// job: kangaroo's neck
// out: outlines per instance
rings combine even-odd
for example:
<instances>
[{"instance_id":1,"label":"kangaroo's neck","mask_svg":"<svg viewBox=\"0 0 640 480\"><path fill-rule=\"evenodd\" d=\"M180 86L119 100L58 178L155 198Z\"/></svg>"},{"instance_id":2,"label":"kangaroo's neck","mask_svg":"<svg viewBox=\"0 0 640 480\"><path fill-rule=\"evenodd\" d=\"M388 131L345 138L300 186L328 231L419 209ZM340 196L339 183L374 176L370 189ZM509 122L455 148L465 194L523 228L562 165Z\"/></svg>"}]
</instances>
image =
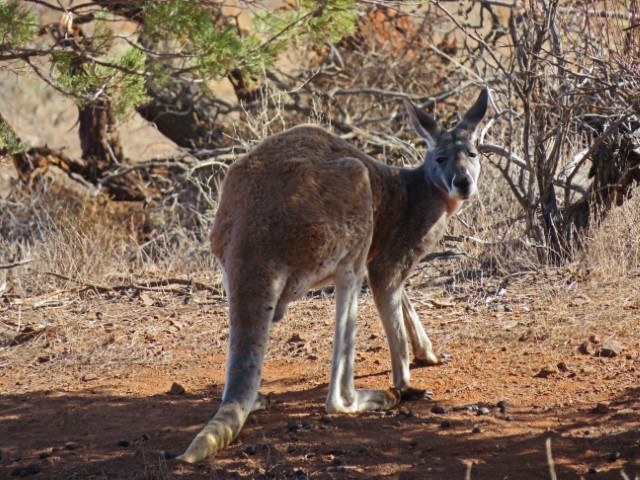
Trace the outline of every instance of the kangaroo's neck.
<instances>
[{"instance_id":1,"label":"kangaroo's neck","mask_svg":"<svg viewBox=\"0 0 640 480\"><path fill-rule=\"evenodd\" d=\"M425 253L442 237L448 218L458 210L463 201L452 199L427 178L422 166L412 169L390 167L382 164L370 165L370 178L373 196L374 210L374 229L373 240L368 259L375 258L385 247L389 248L389 239L394 236L401 244L390 247L414 251L417 256Z\"/></svg>"}]
</instances>

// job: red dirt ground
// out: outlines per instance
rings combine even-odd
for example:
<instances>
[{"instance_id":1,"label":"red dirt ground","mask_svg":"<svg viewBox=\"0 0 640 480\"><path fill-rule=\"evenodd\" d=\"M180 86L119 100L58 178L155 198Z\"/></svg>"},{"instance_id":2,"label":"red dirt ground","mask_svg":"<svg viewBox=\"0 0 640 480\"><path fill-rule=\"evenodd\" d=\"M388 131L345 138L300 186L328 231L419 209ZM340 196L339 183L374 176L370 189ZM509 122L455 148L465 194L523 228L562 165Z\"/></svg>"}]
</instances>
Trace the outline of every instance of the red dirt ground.
<instances>
[{"instance_id":1,"label":"red dirt ground","mask_svg":"<svg viewBox=\"0 0 640 480\"><path fill-rule=\"evenodd\" d=\"M223 388L226 344L226 307L224 301L203 292L182 296L171 293L126 291L108 294L66 291L35 299L7 299L0 306L0 339L6 347L0 348L0 478L10 478L12 472L37 461L41 471L33 478L48 479L435 479L551 479L545 443L549 438L558 479L620 479L640 475L640 360L638 284L624 287L589 284L565 288L562 279L523 279L511 283L503 296L489 295L496 287L475 287L459 292L433 287L410 291L418 310L437 349L453 354L447 365L412 369L413 385L434 391L434 399L409 402L390 412L325 417L324 406L331 353L333 305L332 298L307 299L293 304L285 320L274 325L262 391L272 395L272 409L251 415L237 442L198 467L163 460L163 451L180 452L215 411ZM357 386L387 388L391 381L386 341L369 294L361 297L356 368ZM612 359L578 353L579 345L593 335L593 348L612 336L624 345L623 353ZM487 415L451 410L470 403L490 408ZM564 362L560 371L542 379L536 376L542 367ZM174 381L186 388L184 395L167 394ZM434 404L450 409L445 415L430 412ZM495 406L501 400L508 405L504 414ZM120 439L131 442L127 448L118 446ZM52 454L44 460L38 457L44 451Z\"/></svg>"}]
</instances>

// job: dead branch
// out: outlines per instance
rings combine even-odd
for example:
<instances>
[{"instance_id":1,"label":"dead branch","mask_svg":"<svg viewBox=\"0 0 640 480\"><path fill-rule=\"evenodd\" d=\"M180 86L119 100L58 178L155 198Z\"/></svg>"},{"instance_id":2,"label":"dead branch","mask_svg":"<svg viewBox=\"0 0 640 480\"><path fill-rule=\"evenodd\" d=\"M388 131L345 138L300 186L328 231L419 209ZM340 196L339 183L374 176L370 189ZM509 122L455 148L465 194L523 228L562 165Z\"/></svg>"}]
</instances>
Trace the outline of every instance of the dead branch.
<instances>
[{"instance_id":1,"label":"dead branch","mask_svg":"<svg viewBox=\"0 0 640 480\"><path fill-rule=\"evenodd\" d=\"M33 261L33 259L25 259L19 261L7 264L0 264L0 270L14 268L20 266L25 265Z\"/></svg>"}]
</instances>

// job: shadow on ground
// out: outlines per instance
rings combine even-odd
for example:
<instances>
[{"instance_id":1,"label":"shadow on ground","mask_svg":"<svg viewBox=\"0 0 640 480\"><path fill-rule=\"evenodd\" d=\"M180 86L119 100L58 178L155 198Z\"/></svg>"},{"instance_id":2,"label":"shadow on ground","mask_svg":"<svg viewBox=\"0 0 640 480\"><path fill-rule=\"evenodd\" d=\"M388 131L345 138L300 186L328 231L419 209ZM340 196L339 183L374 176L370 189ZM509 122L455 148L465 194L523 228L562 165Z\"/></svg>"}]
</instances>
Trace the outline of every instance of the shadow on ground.
<instances>
[{"instance_id":1,"label":"shadow on ground","mask_svg":"<svg viewBox=\"0 0 640 480\"><path fill-rule=\"evenodd\" d=\"M322 408L326 384L309 390L274 395L272 410L252 415L238 441L214 459L194 467L165 461L162 452L182 450L213 412L219 400L219 388L213 387L197 393L177 396L165 395L137 398L106 395L97 386L90 390L69 394L47 391L0 397L0 478L8 478L15 469L37 462L41 470L34 479L116 479L229 478L400 479L464 479L469 464L472 479L503 479L536 480L550 478L545 442L550 438L558 479L590 478L599 479L622 479L622 469L632 479L640 473L640 389L628 389L623 396L611 400L609 412L597 413L584 408L569 408L542 411L509 409L505 414L494 408L484 417L468 411L431 414L432 403L425 400L407 403L393 412L327 417ZM44 451L52 454L47 459L38 458ZM117 445L122 439L131 443L127 447ZM526 428L529 423L543 426L536 429Z\"/></svg>"}]
</instances>

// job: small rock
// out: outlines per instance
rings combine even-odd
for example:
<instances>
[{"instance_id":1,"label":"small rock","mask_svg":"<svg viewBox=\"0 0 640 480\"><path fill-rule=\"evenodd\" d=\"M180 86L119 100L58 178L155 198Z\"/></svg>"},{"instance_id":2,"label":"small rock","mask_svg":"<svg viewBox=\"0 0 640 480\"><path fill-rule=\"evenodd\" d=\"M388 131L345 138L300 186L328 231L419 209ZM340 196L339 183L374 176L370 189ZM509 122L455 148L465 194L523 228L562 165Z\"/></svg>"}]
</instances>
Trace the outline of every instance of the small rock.
<instances>
[{"instance_id":1,"label":"small rock","mask_svg":"<svg viewBox=\"0 0 640 480\"><path fill-rule=\"evenodd\" d=\"M333 420L331 416L329 415L324 415L320 418L320 422L324 424L327 424L332 423Z\"/></svg>"},{"instance_id":2,"label":"small rock","mask_svg":"<svg viewBox=\"0 0 640 480\"><path fill-rule=\"evenodd\" d=\"M499 406L499 410L501 414L506 414L507 410L507 408L506 404L504 405Z\"/></svg>"},{"instance_id":3,"label":"small rock","mask_svg":"<svg viewBox=\"0 0 640 480\"><path fill-rule=\"evenodd\" d=\"M513 310L513 308L509 305L504 305L504 311L507 312L512 312Z\"/></svg>"},{"instance_id":4,"label":"small rock","mask_svg":"<svg viewBox=\"0 0 640 480\"><path fill-rule=\"evenodd\" d=\"M506 416L505 419L506 421L511 422L515 419L513 417L509 415L510 416Z\"/></svg>"},{"instance_id":5,"label":"small rock","mask_svg":"<svg viewBox=\"0 0 640 480\"><path fill-rule=\"evenodd\" d=\"M490 413L490 409L486 407L480 407L477 412L477 416L484 416L489 414Z\"/></svg>"},{"instance_id":6,"label":"small rock","mask_svg":"<svg viewBox=\"0 0 640 480\"><path fill-rule=\"evenodd\" d=\"M596 432L592 429L589 429L584 432L585 435L592 435Z\"/></svg>"},{"instance_id":7,"label":"small rock","mask_svg":"<svg viewBox=\"0 0 640 480\"><path fill-rule=\"evenodd\" d=\"M416 447L418 444L419 443L415 440L413 440L409 442L409 445L412 447Z\"/></svg>"},{"instance_id":8,"label":"small rock","mask_svg":"<svg viewBox=\"0 0 640 480\"><path fill-rule=\"evenodd\" d=\"M65 443L65 448L68 450L75 450L79 448L81 446L76 442L69 442Z\"/></svg>"},{"instance_id":9,"label":"small rock","mask_svg":"<svg viewBox=\"0 0 640 480\"><path fill-rule=\"evenodd\" d=\"M31 475L39 473L41 470L41 465L38 463L35 462L30 464L24 469Z\"/></svg>"},{"instance_id":10,"label":"small rock","mask_svg":"<svg viewBox=\"0 0 640 480\"><path fill-rule=\"evenodd\" d=\"M129 447L130 443L128 440L124 439L117 441L117 446L125 448Z\"/></svg>"},{"instance_id":11,"label":"small rock","mask_svg":"<svg viewBox=\"0 0 640 480\"><path fill-rule=\"evenodd\" d=\"M360 445L359 447L358 445L357 452L358 454L362 454L367 453L370 449L370 447L366 445Z\"/></svg>"},{"instance_id":12,"label":"small rock","mask_svg":"<svg viewBox=\"0 0 640 480\"><path fill-rule=\"evenodd\" d=\"M601 341L599 336L594 334L589 337L589 341L594 344L599 344L600 342Z\"/></svg>"},{"instance_id":13,"label":"small rock","mask_svg":"<svg viewBox=\"0 0 640 480\"><path fill-rule=\"evenodd\" d=\"M92 381L97 379L99 377L95 374L86 374L80 379L84 382L87 382Z\"/></svg>"},{"instance_id":14,"label":"small rock","mask_svg":"<svg viewBox=\"0 0 640 480\"><path fill-rule=\"evenodd\" d=\"M431 408L431 412L435 414L446 414L448 413L448 409L442 406L437 405Z\"/></svg>"},{"instance_id":15,"label":"small rock","mask_svg":"<svg viewBox=\"0 0 640 480\"><path fill-rule=\"evenodd\" d=\"M619 451L615 451L610 454L609 459L610 462L614 462L618 460L621 456L621 452Z\"/></svg>"},{"instance_id":16,"label":"small rock","mask_svg":"<svg viewBox=\"0 0 640 480\"><path fill-rule=\"evenodd\" d=\"M415 416L413 411L411 410L403 411L405 410L401 410L398 412L398 416L402 416L406 418L412 418Z\"/></svg>"},{"instance_id":17,"label":"small rock","mask_svg":"<svg viewBox=\"0 0 640 480\"><path fill-rule=\"evenodd\" d=\"M294 333L287 342L290 343L304 343L305 341L306 340L302 339L298 333Z\"/></svg>"},{"instance_id":18,"label":"small rock","mask_svg":"<svg viewBox=\"0 0 640 480\"><path fill-rule=\"evenodd\" d=\"M623 348L622 344L618 341L610 339L604 342L601 347L597 350L596 355L601 357L612 358L618 356L622 352Z\"/></svg>"},{"instance_id":19,"label":"small rock","mask_svg":"<svg viewBox=\"0 0 640 480\"><path fill-rule=\"evenodd\" d=\"M142 442L150 440L150 435L146 433L143 433L143 434L139 436L134 439L135 442Z\"/></svg>"},{"instance_id":20,"label":"small rock","mask_svg":"<svg viewBox=\"0 0 640 480\"><path fill-rule=\"evenodd\" d=\"M257 449L256 447L252 445L248 445L244 450L245 453L249 455L254 455L257 453Z\"/></svg>"},{"instance_id":21,"label":"small rock","mask_svg":"<svg viewBox=\"0 0 640 480\"><path fill-rule=\"evenodd\" d=\"M450 421L446 420L442 422L441 421L440 427L443 429L447 429L451 428L452 424Z\"/></svg>"},{"instance_id":22,"label":"small rock","mask_svg":"<svg viewBox=\"0 0 640 480\"><path fill-rule=\"evenodd\" d=\"M41 459L44 459L49 458L52 456L52 452L48 451L44 451L44 452L39 453L38 457Z\"/></svg>"},{"instance_id":23,"label":"small rock","mask_svg":"<svg viewBox=\"0 0 640 480\"><path fill-rule=\"evenodd\" d=\"M481 433L482 430L481 429L479 426L474 426L473 431L472 429L472 433L476 434Z\"/></svg>"},{"instance_id":24,"label":"small rock","mask_svg":"<svg viewBox=\"0 0 640 480\"><path fill-rule=\"evenodd\" d=\"M585 355L593 355L595 351L594 347L593 347L592 343L591 343L587 341L583 341L578 348L578 352Z\"/></svg>"},{"instance_id":25,"label":"small rock","mask_svg":"<svg viewBox=\"0 0 640 480\"><path fill-rule=\"evenodd\" d=\"M299 430L303 428L302 422L299 420L291 420L287 423L287 427L288 431L295 431Z\"/></svg>"},{"instance_id":26,"label":"small rock","mask_svg":"<svg viewBox=\"0 0 640 480\"><path fill-rule=\"evenodd\" d=\"M559 368L555 365L553 365L549 364L551 365L546 365L543 367L541 369L536 375L537 378L548 378L548 377L559 373Z\"/></svg>"},{"instance_id":27,"label":"small rock","mask_svg":"<svg viewBox=\"0 0 640 480\"><path fill-rule=\"evenodd\" d=\"M296 450L296 446L292 445L288 445L286 452L290 454L295 452Z\"/></svg>"},{"instance_id":28,"label":"small rock","mask_svg":"<svg viewBox=\"0 0 640 480\"><path fill-rule=\"evenodd\" d=\"M296 480L307 480L308 478L307 474L302 470L296 470L295 472Z\"/></svg>"},{"instance_id":29,"label":"small rock","mask_svg":"<svg viewBox=\"0 0 640 480\"><path fill-rule=\"evenodd\" d=\"M178 453L168 451L164 451L164 458L167 460L172 460L181 455Z\"/></svg>"},{"instance_id":30,"label":"small rock","mask_svg":"<svg viewBox=\"0 0 640 480\"><path fill-rule=\"evenodd\" d=\"M610 410L610 403L608 402L600 402L596 405L595 412L598 413L604 414L609 412Z\"/></svg>"},{"instance_id":31,"label":"small rock","mask_svg":"<svg viewBox=\"0 0 640 480\"><path fill-rule=\"evenodd\" d=\"M590 469L589 467L588 473L591 474L596 474L598 472L596 468L595 467L591 467Z\"/></svg>"},{"instance_id":32,"label":"small rock","mask_svg":"<svg viewBox=\"0 0 640 480\"><path fill-rule=\"evenodd\" d=\"M560 372L569 372L569 369L565 362L562 361L557 364L557 367Z\"/></svg>"},{"instance_id":33,"label":"small rock","mask_svg":"<svg viewBox=\"0 0 640 480\"><path fill-rule=\"evenodd\" d=\"M173 395L181 395L185 393L185 388L181 385L175 382L174 382L171 387L168 393L168 394Z\"/></svg>"}]
</instances>

